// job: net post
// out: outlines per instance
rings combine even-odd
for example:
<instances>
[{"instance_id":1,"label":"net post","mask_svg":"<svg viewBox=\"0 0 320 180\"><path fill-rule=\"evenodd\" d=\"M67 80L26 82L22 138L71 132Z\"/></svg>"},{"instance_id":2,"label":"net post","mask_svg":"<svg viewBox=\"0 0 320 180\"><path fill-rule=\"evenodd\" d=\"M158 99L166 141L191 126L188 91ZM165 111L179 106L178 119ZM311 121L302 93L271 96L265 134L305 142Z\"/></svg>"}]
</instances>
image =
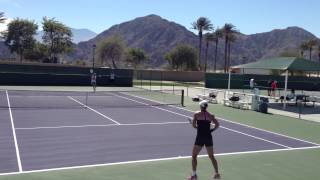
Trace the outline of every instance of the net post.
<instances>
[{"instance_id":1,"label":"net post","mask_svg":"<svg viewBox=\"0 0 320 180\"><path fill-rule=\"evenodd\" d=\"M182 89L181 92L181 106L184 107L184 89Z\"/></svg>"}]
</instances>

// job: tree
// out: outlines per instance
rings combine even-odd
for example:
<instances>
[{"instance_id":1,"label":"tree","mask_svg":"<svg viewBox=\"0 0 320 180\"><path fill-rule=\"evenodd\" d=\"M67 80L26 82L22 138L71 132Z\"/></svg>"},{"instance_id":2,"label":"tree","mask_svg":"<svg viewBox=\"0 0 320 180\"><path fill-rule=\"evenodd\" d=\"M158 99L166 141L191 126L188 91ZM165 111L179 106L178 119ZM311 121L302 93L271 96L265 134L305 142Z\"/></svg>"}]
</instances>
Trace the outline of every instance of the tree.
<instances>
[{"instance_id":1,"label":"tree","mask_svg":"<svg viewBox=\"0 0 320 180\"><path fill-rule=\"evenodd\" d=\"M36 61L40 62L45 60L48 56L48 51L47 47L43 44L38 42L36 42L34 47L31 49L27 49L24 53L24 59L32 61Z\"/></svg>"},{"instance_id":2,"label":"tree","mask_svg":"<svg viewBox=\"0 0 320 180\"><path fill-rule=\"evenodd\" d=\"M204 72L208 71L207 70L208 55L209 43L213 41L214 41L215 36L214 35L213 33L206 33L205 36L206 45L205 56L205 61Z\"/></svg>"},{"instance_id":3,"label":"tree","mask_svg":"<svg viewBox=\"0 0 320 180\"><path fill-rule=\"evenodd\" d=\"M72 41L72 33L71 29L62 23L58 21L53 18L50 19L46 17L44 17L42 23L44 32L42 38L45 45L47 46L49 55L51 62L53 62L57 59L57 55L68 52L72 51L73 44Z\"/></svg>"},{"instance_id":4,"label":"tree","mask_svg":"<svg viewBox=\"0 0 320 180\"><path fill-rule=\"evenodd\" d=\"M217 57L218 49L219 39L223 38L223 33L222 29L217 28L214 33L215 50L214 61L214 71L216 72Z\"/></svg>"},{"instance_id":5,"label":"tree","mask_svg":"<svg viewBox=\"0 0 320 180\"><path fill-rule=\"evenodd\" d=\"M198 57L199 61L199 69L201 69L201 58L202 48L202 44L203 32L206 31L211 31L213 28L213 26L211 22L208 18L204 17L199 17L197 21L192 23L192 29L196 30L198 31L199 41L199 53Z\"/></svg>"},{"instance_id":6,"label":"tree","mask_svg":"<svg viewBox=\"0 0 320 180\"><path fill-rule=\"evenodd\" d=\"M197 62L198 62L197 55L197 50L193 47L189 45L178 45L165 55L165 59L168 61L172 68L172 69L176 69L176 70L180 68L182 71L182 69L189 70L197 70L198 65Z\"/></svg>"},{"instance_id":7,"label":"tree","mask_svg":"<svg viewBox=\"0 0 320 180\"><path fill-rule=\"evenodd\" d=\"M116 62L120 61L125 51L126 47L121 37L119 36L113 36L109 38L101 41L101 42L98 43L97 50L98 56L101 63L102 64L108 64L110 60L111 61L113 68L117 68L117 64Z\"/></svg>"},{"instance_id":8,"label":"tree","mask_svg":"<svg viewBox=\"0 0 320 180\"><path fill-rule=\"evenodd\" d=\"M9 48L12 54L13 52L17 53L20 57L20 62L22 62L25 50L29 50L34 48L36 40L34 39L34 35L35 35L38 28L34 21L27 20L25 19L21 19L17 18L12 21L8 24L8 28L7 32L3 33L5 39L5 43Z\"/></svg>"},{"instance_id":9,"label":"tree","mask_svg":"<svg viewBox=\"0 0 320 180\"><path fill-rule=\"evenodd\" d=\"M300 51L301 57L304 57L304 52L308 50L309 49L308 46L308 42L303 42L300 46Z\"/></svg>"},{"instance_id":10,"label":"tree","mask_svg":"<svg viewBox=\"0 0 320 180\"><path fill-rule=\"evenodd\" d=\"M144 61L147 60L147 56L143 50L141 49L136 48L132 48L130 49L129 49L126 55L126 61L132 64L133 64L134 68L135 70L137 66L138 65Z\"/></svg>"},{"instance_id":11,"label":"tree","mask_svg":"<svg viewBox=\"0 0 320 180\"><path fill-rule=\"evenodd\" d=\"M235 28L235 26L229 23L226 23L223 28L222 28L225 41L224 60L224 72L227 72L228 54L229 39L232 33L233 34L238 32Z\"/></svg>"},{"instance_id":12,"label":"tree","mask_svg":"<svg viewBox=\"0 0 320 180\"><path fill-rule=\"evenodd\" d=\"M4 13L2 12L0 12L0 23L4 23L6 19L4 16Z\"/></svg>"},{"instance_id":13,"label":"tree","mask_svg":"<svg viewBox=\"0 0 320 180\"><path fill-rule=\"evenodd\" d=\"M312 52L315 45L316 47L317 43L317 39L309 39L311 40L307 41L307 45L309 52L309 59L312 60Z\"/></svg>"}]
</instances>

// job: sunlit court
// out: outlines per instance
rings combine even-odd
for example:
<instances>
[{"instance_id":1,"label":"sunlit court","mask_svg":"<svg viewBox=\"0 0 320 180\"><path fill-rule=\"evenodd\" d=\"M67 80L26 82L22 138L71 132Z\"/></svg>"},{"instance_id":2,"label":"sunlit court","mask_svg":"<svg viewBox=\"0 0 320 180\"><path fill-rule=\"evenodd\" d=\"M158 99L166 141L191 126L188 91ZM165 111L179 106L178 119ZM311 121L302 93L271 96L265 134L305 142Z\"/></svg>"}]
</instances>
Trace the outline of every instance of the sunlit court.
<instances>
[{"instance_id":1,"label":"sunlit court","mask_svg":"<svg viewBox=\"0 0 320 180\"><path fill-rule=\"evenodd\" d=\"M319 180L320 148L320 29L315 20L320 16L318 9L320 3L315 0L309 2L265 0L257 2L245 0L235 1L157 1L139 0L135 1L119 0L68 1L0 0L0 180L88 180L207 180L211 179L238 180Z\"/></svg>"}]
</instances>

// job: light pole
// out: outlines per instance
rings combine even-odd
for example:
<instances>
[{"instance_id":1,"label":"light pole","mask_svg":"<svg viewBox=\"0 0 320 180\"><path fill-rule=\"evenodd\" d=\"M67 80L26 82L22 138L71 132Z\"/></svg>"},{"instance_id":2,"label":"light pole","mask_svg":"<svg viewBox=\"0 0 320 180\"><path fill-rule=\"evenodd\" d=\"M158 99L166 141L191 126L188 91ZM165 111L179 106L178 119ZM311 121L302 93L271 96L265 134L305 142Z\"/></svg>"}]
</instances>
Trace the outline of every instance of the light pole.
<instances>
[{"instance_id":1,"label":"light pole","mask_svg":"<svg viewBox=\"0 0 320 180\"><path fill-rule=\"evenodd\" d=\"M93 44L92 46L93 50L92 61L93 59L92 68L93 70L95 66L95 54L96 44Z\"/></svg>"}]
</instances>

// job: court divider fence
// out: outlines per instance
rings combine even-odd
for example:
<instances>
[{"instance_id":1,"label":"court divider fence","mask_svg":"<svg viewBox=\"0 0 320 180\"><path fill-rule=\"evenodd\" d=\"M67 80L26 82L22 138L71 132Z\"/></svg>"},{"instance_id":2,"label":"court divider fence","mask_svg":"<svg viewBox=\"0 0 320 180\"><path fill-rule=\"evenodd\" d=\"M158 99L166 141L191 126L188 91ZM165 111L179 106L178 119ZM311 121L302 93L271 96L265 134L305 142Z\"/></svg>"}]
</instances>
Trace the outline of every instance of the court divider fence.
<instances>
[{"instance_id":1,"label":"court divider fence","mask_svg":"<svg viewBox=\"0 0 320 180\"><path fill-rule=\"evenodd\" d=\"M232 74L231 79L231 89L250 89L249 82L252 77L257 86L266 88L270 87L269 82L273 80L277 81L277 87L283 89L284 87L285 76L266 75L244 74ZM302 90L315 91L319 91L320 89L320 78L318 77L295 76L289 76L288 81L288 89ZM206 88L219 88L226 89L228 86L228 74L205 73L205 84Z\"/></svg>"}]
</instances>

